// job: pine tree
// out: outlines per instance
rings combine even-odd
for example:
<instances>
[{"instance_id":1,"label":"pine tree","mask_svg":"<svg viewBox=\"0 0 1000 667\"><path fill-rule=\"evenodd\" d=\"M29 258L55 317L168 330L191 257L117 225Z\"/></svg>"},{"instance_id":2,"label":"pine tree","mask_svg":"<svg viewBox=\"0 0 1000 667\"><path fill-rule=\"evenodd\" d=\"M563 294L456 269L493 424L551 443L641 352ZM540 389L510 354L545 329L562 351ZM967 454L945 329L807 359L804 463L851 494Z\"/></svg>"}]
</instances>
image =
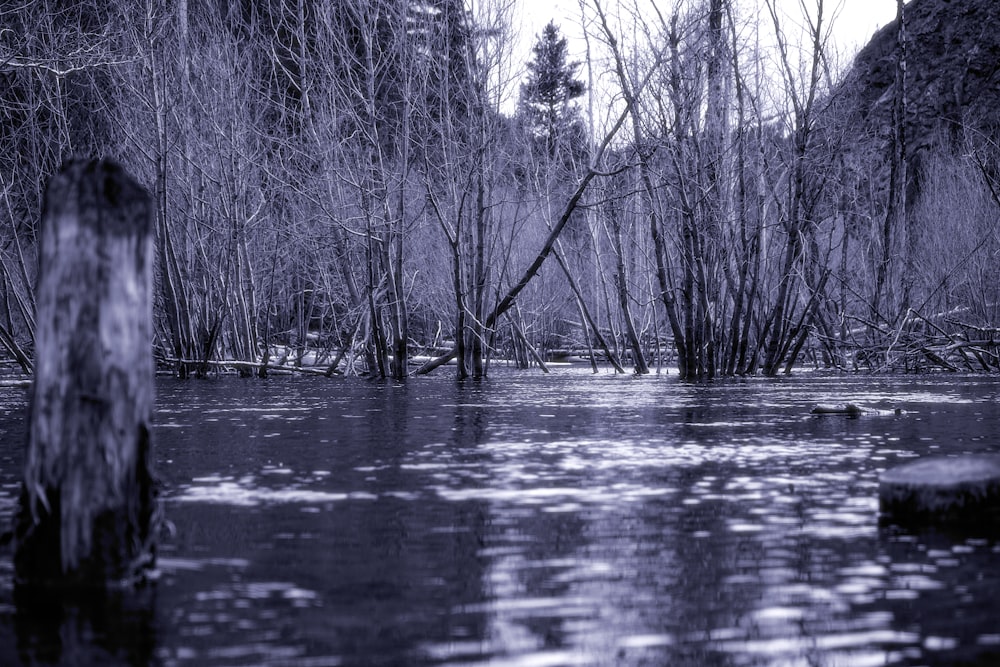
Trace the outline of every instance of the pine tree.
<instances>
[{"instance_id":1,"label":"pine tree","mask_svg":"<svg viewBox=\"0 0 1000 667\"><path fill-rule=\"evenodd\" d=\"M561 35L557 25L551 21L545 27L533 47L533 59L527 63L528 73L527 79L521 88L520 109L533 136L549 157L555 157L559 145L569 142L571 146L578 146L583 136L583 122L578 108L572 101L582 96L586 90L584 82L575 76L578 63L568 62L568 48L567 39Z\"/></svg>"}]
</instances>

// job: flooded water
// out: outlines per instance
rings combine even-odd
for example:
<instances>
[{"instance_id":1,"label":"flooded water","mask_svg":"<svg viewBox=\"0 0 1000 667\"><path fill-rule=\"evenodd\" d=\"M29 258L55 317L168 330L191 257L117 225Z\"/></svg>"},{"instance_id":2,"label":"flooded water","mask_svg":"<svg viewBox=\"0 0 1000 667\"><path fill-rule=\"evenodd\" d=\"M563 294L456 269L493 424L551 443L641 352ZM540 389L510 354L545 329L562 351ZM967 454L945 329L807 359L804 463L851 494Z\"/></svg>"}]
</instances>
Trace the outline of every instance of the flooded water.
<instances>
[{"instance_id":1,"label":"flooded water","mask_svg":"<svg viewBox=\"0 0 1000 667\"><path fill-rule=\"evenodd\" d=\"M0 664L201 665L479 665L551 667L566 665L1000 665L1000 542L988 534L905 533L877 522L878 473L920 455L1000 451L1000 380L945 376L886 379L810 376L686 386L674 378L595 375L569 370L550 375L501 373L487 382L457 384L451 377L415 378L402 385L339 379L159 381L154 445L174 533L161 538L160 580L145 591L101 600L38 600L13 589L9 552L0 556ZM0 402L0 519L9 519L21 474L24 400L21 390L4 390ZM808 415L814 404L846 401L906 410L904 415L854 418Z\"/></svg>"}]
</instances>

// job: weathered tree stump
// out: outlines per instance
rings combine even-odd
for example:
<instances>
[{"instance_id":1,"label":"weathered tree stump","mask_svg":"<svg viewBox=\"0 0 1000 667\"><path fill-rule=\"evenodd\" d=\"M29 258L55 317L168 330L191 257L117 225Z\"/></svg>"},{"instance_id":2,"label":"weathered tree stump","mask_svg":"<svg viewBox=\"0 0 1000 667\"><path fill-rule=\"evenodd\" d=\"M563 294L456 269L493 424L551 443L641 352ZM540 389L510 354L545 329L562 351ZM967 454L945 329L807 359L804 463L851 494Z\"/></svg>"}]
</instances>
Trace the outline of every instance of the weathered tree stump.
<instances>
[{"instance_id":1,"label":"weathered tree stump","mask_svg":"<svg viewBox=\"0 0 1000 667\"><path fill-rule=\"evenodd\" d=\"M41 221L39 274L36 289L35 372L28 417L27 451L23 485L15 525L15 573L21 583L113 586L138 579L153 564L159 517L156 485L152 474L149 424L154 403L151 300L152 282L152 238L151 205L148 193L113 162L71 162L49 182Z\"/></svg>"},{"instance_id":2,"label":"weathered tree stump","mask_svg":"<svg viewBox=\"0 0 1000 667\"><path fill-rule=\"evenodd\" d=\"M986 532L996 532L1000 525L1000 455L967 455L956 457L935 457L922 459L887 470L880 476L879 491L880 509L884 521L911 527L936 526L959 528L973 528Z\"/></svg>"}]
</instances>

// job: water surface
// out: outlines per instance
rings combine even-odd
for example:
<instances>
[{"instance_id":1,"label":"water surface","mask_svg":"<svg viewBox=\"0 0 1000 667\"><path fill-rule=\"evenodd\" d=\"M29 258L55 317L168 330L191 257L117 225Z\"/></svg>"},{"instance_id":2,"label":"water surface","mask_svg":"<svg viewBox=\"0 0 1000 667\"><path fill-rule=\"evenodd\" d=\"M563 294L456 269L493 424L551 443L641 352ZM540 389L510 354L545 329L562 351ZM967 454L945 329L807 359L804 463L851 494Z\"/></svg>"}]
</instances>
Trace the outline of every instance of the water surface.
<instances>
[{"instance_id":1,"label":"water surface","mask_svg":"<svg viewBox=\"0 0 1000 667\"><path fill-rule=\"evenodd\" d=\"M456 383L451 377L416 378L401 384L314 378L159 380L155 433L158 467L174 532L161 540L160 581L133 596L48 603L13 590L9 553L0 558L0 664L261 665L491 665L536 667L567 665L851 665L1000 664L1000 544L987 534L906 533L878 523L877 486L880 471L916 456L1000 451L1000 381L977 377L800 377L691 386L667 377L596 375L570 370L549 374L501 372L487 382ZM23 453L23 391L7 390L0 398L0 514L9 518L16 496ZM845 401L904 408L906 415L862 418L810 416L813 404Z\"/></svg>"}]
</instances>

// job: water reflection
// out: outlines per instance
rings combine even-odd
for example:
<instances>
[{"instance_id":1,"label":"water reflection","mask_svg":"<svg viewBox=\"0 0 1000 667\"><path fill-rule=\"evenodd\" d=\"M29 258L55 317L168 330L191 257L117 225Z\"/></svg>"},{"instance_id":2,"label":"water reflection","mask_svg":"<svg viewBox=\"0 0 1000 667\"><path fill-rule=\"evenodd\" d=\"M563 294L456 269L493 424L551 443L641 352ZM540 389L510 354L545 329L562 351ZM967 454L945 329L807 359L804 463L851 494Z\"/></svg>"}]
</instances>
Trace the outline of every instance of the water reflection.
<instances>
[{"instance_id":1,"label":"water reflection","mask_svg":"<svg viewBox=\"0 0 1000 667\"><path fill-rule=\"evenodd\" d=\"M12 626L16 641L16 655L21 664L152 665L157 641L158 614L154 587L145 587L137 591L96 591L56 592L16 586L13 592ZM14 656L4 653L5 664L20 664L10 659Z\"/></svg>"},{"instance_id":2,"label":"water reflection","mask_svg":"<svg viewBox=\"0 0 1000 667\"><path fill-rule=\"evenodd\" d=\"M319 380L161 382L156 432L160 471L168 487L167 510L177 532L162 543L161 576L143 609L122 602L41 608L13 591L8 560L0 561L0 664L47 664L66 656L67 636L77 652L116 664L197 665L853 665L987 663L1000 655L999 547L992 538L905 533L877 525L878 473L903 459L930 453L990 451L1000 422L1000 382L979 378L926 382L816 377L685 386L664 378L512 375L489 382L458 384L449 378L416 379L403 385ZM14 443L24 399L15 396L0 407L0 515L10 516L22 453ZM808 414L813 404L849 401L905 409L908 414L867 419L818 418Z\"/></svg>"}]
</instances>

